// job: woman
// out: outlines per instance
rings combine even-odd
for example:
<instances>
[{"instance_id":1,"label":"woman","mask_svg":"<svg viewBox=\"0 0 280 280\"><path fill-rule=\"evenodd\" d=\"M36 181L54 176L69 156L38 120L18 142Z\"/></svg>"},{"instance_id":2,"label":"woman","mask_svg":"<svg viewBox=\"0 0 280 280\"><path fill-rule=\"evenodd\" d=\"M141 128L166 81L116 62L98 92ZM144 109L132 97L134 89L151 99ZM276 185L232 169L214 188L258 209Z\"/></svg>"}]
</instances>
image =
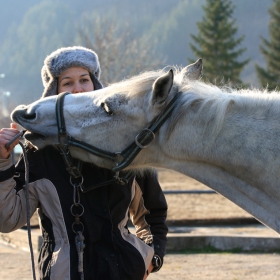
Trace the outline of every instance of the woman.
<instances>
[{"instance_id":1,"label":"woman","mask_svg":"<svg viewBox=\"0 0 280 280\"><path fill-rule=\"evenodd\" d=\"M117 279L129 279L138 280L146 279L149 273L157 271L161 268L165 252L167 229L165 222L166 218L167 207L165 199L155 175L147 174L139 178L132 177L126 185L120 185L112 181L113 177L110 171L96 166L90 163L83 163L79 165L83 180L83 190L90 190L83 193L79 187L79 182L73 184L73 179L66 169L62 156L56 147L49 146L41 150L36 150L29 144L27 149L30 171L30 179L29 190L31 213L38 209L43 239L43 243L40 251L39 260L40 279ZM99 80L100 76L100 67L97 55L92 50L81 47L70 47L59 49L48 56L45 60L42 70L42 78L45 89L42 98L58 94L66 91L76 94L101 89L102 85ZM0 131L0 231L9 232L22 227L26 224L24 184L24 166L22 157L14 168L12 164L10 153L18 141L14 142L10 148L6 150L5 145L18 131L13 123L12 128L5 128ZM129 216L136 229L136 236L130 233L127 226ZM20 175L15 176L16 172Z\"/></svg>"}]
</instances>

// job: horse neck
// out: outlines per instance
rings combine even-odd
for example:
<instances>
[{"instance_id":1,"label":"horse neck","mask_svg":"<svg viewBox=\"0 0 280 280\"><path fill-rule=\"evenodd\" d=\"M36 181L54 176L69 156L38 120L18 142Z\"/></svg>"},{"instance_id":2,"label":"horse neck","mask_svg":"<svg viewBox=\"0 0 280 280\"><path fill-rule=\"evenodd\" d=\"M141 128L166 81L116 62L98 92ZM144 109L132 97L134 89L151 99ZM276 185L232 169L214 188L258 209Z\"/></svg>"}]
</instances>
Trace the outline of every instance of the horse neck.
<instances>
[{"instance_id":1,"label":"horse neck","mask_svg":"<svg viewBox=\"0 0 280 280\"><path fill-rule=\"evenodd\" d=\"M207 111L214 106L205 106L197 118L194 111L185 113L177 122L171 134L163 135L169 131L167 125L161 129L159 137L159 147L163 152L157 163L157 167L162 167L175 170L191 177L214 189L276 231L280 234L280 208L279 174L280 158L279 154L280 148L279 140L280 132L278 105L279 99L255 102L254 100L244 100L240 97L229 103L222 122L217 131L214 115L209 120Z\"/></svg>"},{"instance_id":2,"label":"horse neck","mask_svg":"<svg viewBox=\"0 0 280 280\"><path fill-rule=\"evenodd\" d=\"M279 138L280 134L280 128L279 124L280 116L279 112L280 102L278 97L268 99L243 96L239 94L230 96L232 97L224 96L228 99L225 106L224 100L217 100L216 106L213 102L209 102L201 109L198 105L196 109L189 107L176 123L172 130L165 126L162 132L168 135L168 137L161 136L162 149L170 157L165 164L176 164L177 159L179 163L192 161L208 163L212 165L221 166L236 176L249 177L243 179L252 180L252 175L259 181L265 180L265 176L271 176L272 171L275 176L278 176L278 169L280 165L280 158L278 154L280 150ZM219 110L223 105L225 109L224 114L220 114Z\"/></svg>"}]
</instances>

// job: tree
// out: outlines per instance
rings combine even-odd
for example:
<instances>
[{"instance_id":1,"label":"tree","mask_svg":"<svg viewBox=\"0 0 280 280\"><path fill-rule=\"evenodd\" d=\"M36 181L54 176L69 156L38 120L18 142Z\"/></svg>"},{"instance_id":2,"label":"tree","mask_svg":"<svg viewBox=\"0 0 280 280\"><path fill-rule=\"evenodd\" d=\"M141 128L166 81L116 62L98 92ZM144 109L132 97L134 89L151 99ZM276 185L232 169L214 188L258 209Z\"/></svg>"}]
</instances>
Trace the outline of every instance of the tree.
<instances>
[{"instance_id":1,"label":"tree","mask_svg":"<svg viewBox=\"0 0 280 280\"><path fill-rule=\"evenodd\" d=\"M59 47L69 45L70 40L69 38L73 32L73 25L74 27L72 12L64 3L53 3L45 0L31 7L25 14L20 24L11 26L6 39L0 46L1 55L0 58L0 73L6 73L5 85L12 93L13 98L16 98L19 103L24 103L31 102L39 98L42 94L43 88L40 75L44 60L47 55Z\"/></svg>"},{"instance_id":2,"label":"tree","mask_svg":"<svg viewBox=\"0 0 280 280\"><path fill-rule=\"evenodd\" d=\"M203 59L204 69L204 79L208 80L213 83L222 82L228 82L236 86L240 86L242 83L240 79L240 74L245 65L249 62L249 59L242 61L238 60L239 56L245 52L245 48L236 49L238 45L240 45L244 38L244 35L236 39L237 27L235 27L235 20L231 18L235 7L232 4L230 0L206 0L206 4L203 8L205 15L202 20L203 21L197 23L198 28L198 32L197 36L191 35L192 38L196 44L189 43L191 48L196 57L200 57Z\"/></svg>"},{"instance_id":3,"label":"tree","mask_svg":"<svg viewBox=\"0 0 280 280\"><path fill-rule=\"evenodd\" d=\"M267 87L269 91L270 90L274 90L280 86L280 35L279 31L280 21L280 0L274 0L273 7L269 9L269 13L271 17L269 25L270 41L266 40L265 38L261 37L262 43L260 46L261 51L266 61L267 65L267 69L263 68L256 64L256 69L259 81L263 87Z\"/></svg>"},{"instance_id":4,"label":"tree","mask_svg":"<svg viewBox=\"0 0 280 280\"><path fill-rule=\"evenodd\" d=\"M146 41L144 37L137 37L132 34L128 24L122 24L122 27L113 16L101 16L94 14L86 16L86 14L77 26L78 32L78 36L76 43L84 46L93 50L98 54L102 71L101 80L104 85L108 85L109 84L139 73L139 72L154 69L158 67L162 61L159 56L154 54L152 47L152 43L146 44Z\"/></svg>"}]
</instances>

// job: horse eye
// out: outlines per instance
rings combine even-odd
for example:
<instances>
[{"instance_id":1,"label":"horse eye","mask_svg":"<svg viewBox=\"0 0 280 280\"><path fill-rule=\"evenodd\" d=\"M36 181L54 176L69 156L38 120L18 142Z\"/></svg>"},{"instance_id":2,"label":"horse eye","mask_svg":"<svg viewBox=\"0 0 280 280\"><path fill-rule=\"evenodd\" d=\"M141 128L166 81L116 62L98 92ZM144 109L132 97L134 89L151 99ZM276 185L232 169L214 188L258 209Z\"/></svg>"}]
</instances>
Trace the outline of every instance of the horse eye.
<instances>
[{"instance_id":1,"label":"horse eye","mask_svg":"<svg viewBox=\"0 0 280 280\"><path fill-rule=\"evenodd\" d=\"M113 115L113 110L112 112L106 102L102 102L101 105L101 106L108 115Z\"/></svg>"}]
</instances>

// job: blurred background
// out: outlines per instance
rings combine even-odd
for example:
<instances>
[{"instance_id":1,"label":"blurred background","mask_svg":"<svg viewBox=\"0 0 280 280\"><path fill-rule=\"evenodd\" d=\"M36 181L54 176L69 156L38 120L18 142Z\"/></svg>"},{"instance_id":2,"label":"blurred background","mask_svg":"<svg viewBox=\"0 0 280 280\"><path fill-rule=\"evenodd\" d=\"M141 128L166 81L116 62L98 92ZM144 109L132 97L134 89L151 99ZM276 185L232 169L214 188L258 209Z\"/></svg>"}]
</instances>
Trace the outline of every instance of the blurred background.
<instances>
[{"instance_id":1,"label":"blurred background","mask_svg":"<svg viewBox=\"0 0 280 280\"><path fill-rule=\"evenodd\" d=\"M85 0L81 1L73 0L64 1L52 0L0 0L0 61L1 127L8 126L10 122L9 113L17 104L27 104L41 97L43 89L41 78L41 69L45 57L57 48L74 45L80 45L91 48L99 54L102 71L101 80L104 85L121 80L142 71L161 68L172 65L184 66L198 59L199 49L203 50L203 24L207 24L209 17L216 12L210 9L216 4L222 2L230 5L222 8L228 11L229 23L235 29L227 34L232 39L232 43L239 52L235 59L241 62L240 75L240 81L250 87L259 87L260 83L256 69L256 64L265 68L266 61L260 49L263 40L270 39L269 25L271 17L269 10L273 5L275 1L271 0L222 1L198 0L145 0L138 1L124 0ZM207 64L207 57L205 52L206 58L202 57Z\"/></svg>"}]
</instances>

